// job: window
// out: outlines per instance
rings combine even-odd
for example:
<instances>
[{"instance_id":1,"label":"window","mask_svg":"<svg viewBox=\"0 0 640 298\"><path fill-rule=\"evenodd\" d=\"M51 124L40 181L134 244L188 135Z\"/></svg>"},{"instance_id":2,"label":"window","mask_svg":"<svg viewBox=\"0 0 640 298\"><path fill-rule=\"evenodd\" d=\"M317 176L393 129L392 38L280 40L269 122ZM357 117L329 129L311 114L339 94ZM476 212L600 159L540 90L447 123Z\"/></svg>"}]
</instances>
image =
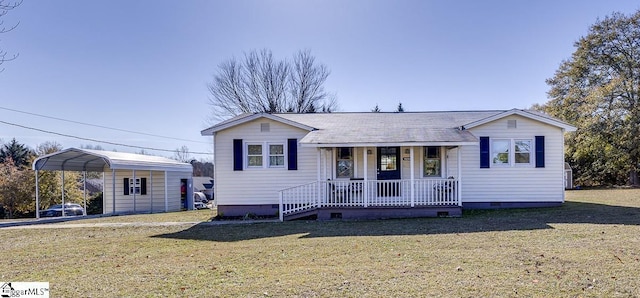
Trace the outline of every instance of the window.
<instances>
[{"instance_id":1,"label":"window","mask_svg":"<svg viewBox=\"0 0 640 298\"><path fill-rule=\"evenodd\" d=\"M282 144L270 144L269 147L269 167L284 167L285 163L284 150L284 145Z\"/></svg>"},{"instance_id":2,"label":"window","mask_svg":"<svg viewBox=\"0 0 640 298\"><path fill-rule=\"evenodd\" d=\"M441 177L441 158L440 147L432 146L424 147L424 154L423 177Z\"/></svg>"},{"instance_id":3,"label":"window","mask_svg":"<svg viewBox=\"0 0 640 298\"><path fill-rule=\"evenodd\" d=\"M515 140L515 147L514 149L515 157L514 159L516 164L531 164L531 156L532 140Z\"/></svg>"},{"instance_id":4,"label":"window","mask_svg":"<svg viewBox=\"0 0 640 298\"><path fill-rule=\"evenodd\" d=\"M141 177L143 178L138 178L134 179L130 178L124 178L123 181L124 191L124 195L146 195L147 191L146 182L147 184L147 178Z\"/></svg>"},{"instance_id":5,"label":"window","mask_svg":"<svg viewBox=\"0 0 640 298\"><path fill-rule=\"evenodd\" d=\"M135 194L140 194L141 192L141 183L140 178L136 178L134 183L134 179L129 179L129 193L130 195Z\"/></svg>"},{"instance_id":6,"label":"window","mask_svg":"<svg viewBox=\"0 0 640 298\"><path fill-rule=\"evenodd\" d=\"M380 171L397 171L397 159L398 151L397 153L398 148L394 147L380 147L379 150L380 167Z\"/></svg>"},{"instance_id":7,"label":"window","mask_svg":"<svg viewBox=\"0 0 640 298\"><path fill-rule=\"evenodd\" d=\"M491 139L491 161L494 166L514 166L532 165L533 161L532 152L533 139Z\"/></svg>"},{"instance_id":8,"label":"window","mask_svg":"<svg viewBox=\"0 0 640 298\"><path fill-rule=\"evenodd\" d=\"M493 140L491 150L492 148L492 163L495 165L510 165L510 153L509 155L511 145L509 140L501 140Z\"/></svg>"},{"instance_id":9,"label":"window","mask_svg":"<svg viewBox=\"0 0 640 298\"><path fill-rule=\"evenodd\" d=\"M247 163L248 167L261 167L263 166L263 162L262 145L260 144L249 144L247 150Z\"/></svg>"},{"instance_id":10,"label":"window","mask_svg":"<svg viewBox=\"0 0 640 298\"><path fill-rule=\"evenodd\" d=\"M354 170L353 152L353 148L337 148L337 169L336 178L353 178Z\"/></svg>"}]
</instances>

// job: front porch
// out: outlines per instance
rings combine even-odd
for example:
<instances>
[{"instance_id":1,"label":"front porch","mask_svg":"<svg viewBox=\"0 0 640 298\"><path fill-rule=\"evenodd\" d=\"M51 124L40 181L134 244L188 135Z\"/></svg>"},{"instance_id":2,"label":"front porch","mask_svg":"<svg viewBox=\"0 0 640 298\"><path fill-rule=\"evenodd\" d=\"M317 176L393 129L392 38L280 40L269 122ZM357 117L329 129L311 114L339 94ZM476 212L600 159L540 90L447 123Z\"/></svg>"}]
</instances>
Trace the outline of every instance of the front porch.
<instances>
[{"instance_id":1,"label":"front porch","mask_svg":"<svg viewBox=\"0 0 640 298\"><path fill-rule=\"evenodd\" d=\"M352 180L338 180L318 181L281 190L279 194L279 215L281 221L316 215L319 219L342 218L378 218L401 217L434 216L460 216L461 212L460 187L459 179L418 179L374 180L354 179Z\"/></svg>"}]
</instances>

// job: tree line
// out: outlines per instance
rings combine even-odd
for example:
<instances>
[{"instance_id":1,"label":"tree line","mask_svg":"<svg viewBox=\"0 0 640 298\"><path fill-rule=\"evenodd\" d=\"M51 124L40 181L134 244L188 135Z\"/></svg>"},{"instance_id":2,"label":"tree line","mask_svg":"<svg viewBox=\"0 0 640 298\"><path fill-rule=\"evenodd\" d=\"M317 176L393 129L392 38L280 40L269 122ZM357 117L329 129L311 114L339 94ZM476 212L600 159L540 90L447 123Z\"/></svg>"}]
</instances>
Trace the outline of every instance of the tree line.
<instances>
[{"instance_id":1,"label":"tree line","mask_svg":"<svg viewBox=\"0 0 640 298\"><path fill-rule=\"evenodd\" d=\"M61 144L53 142L46 142L39 145L33 150L13 139L0 147L0 216L10 218L26 216L35 217L35 172L31 168L33 161L38 157L62 150ZM57 171L39 171L39 192L41 208L46 208L52 205L61 203L62 191L61 185L62 181L61 172ZM81 186L82 177L76 172L65 172L64 190L66 201L80 203L82 199Z\"/></svg>"},{"instance_id":2,"label":"tree line","mask_svg":"<svg viewBox=\"0 0 640 298\"><path fill-rule=\"evenodd\" d=\"M597 21L590 27L587 35L580 38L574 44L575 50L570 58L562 62L552 78L546 80L550 88L548 92L549 102L534 107L576 126L578 130L567 135L565 159L573 166L577 184L589 186L614 185L640 185L638 174L640 167L640 10L630 15L615 13Z\"/></svg>"}]
</instances>

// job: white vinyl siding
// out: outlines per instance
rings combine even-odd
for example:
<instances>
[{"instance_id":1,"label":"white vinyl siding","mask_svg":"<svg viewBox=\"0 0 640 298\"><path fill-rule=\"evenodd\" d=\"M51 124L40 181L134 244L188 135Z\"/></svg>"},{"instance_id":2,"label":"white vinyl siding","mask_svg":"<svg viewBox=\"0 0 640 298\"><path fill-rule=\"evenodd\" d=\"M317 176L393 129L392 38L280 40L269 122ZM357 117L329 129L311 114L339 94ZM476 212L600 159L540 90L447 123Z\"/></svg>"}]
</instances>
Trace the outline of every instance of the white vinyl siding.
<instances>
[{"instance_id":1,"label":"white vinyl siding","mask_svg":"<svg viewBox=\"0 0 640 298\"><path fill-rule=\"evenodd\" d=\"M147 193L144 195L136 194L134 199L134 194L124 195L124 178L132 179L133 175L133 170L116 170L115 189L116 212L161 212L165 211L165 186L164 171L152 171L153 179L150 178L150 171L146 170L136 170L136 179L147 178ZM180 179L191 179L191 173L185 172L168 172L168 211L178 211L181 209L180 202ZM103 213L107 214L113 212L113 195L112 170L105 166L104 173Z\"/></svg>"},{"instance_id":2,"label":"white vinyl siding","mask_svg":"<svg viewBox=\"0 0 640 298\"><path fill-rule=\"evenodd\" d=\"M504 139L513 141L520 140L531 140L530 166L495 166L491 162L491 168L480 168L479 146L462 146L462 198L463 202L562 202L564 198L563 171L564 167L563 144L564 137L562 129L520 116L513 115L469 129L476 136L490 136L490 141ZM545 136L545 168L533 168L534 160L535 136ZM517 128L507 129L508 120L517 120Z\"/></svg>"},{"instance_id":3,"label":"white vinyl siding","mask_svg":"<svg viewBox=\"0 0 640 298\"><path fill-rule=\"evenodd\" d=\"M318 180L318 171L317 167L318 149L300 146L300 141L308 132L308 131L265 118L259 118L252 121L245 123L217 132L214 137L215 186L214 190L217 205L250 205L279 204L278 192L283 189L307 183ZM244 171L233 171L233 139L242 139L244 144L261 144L265 146L272 144L285 144L285 166L277 167L247 168L245 160ZM297 139L297 161L298 159L297 170L288 170L286 164L288 150L286 149L288 139ZM262 131L263 123L269 123L269 131ZM243 146L243 156L247 154L246 146ZM265 153L268 159L268 148Z\"/></svg>"}]
</instances>

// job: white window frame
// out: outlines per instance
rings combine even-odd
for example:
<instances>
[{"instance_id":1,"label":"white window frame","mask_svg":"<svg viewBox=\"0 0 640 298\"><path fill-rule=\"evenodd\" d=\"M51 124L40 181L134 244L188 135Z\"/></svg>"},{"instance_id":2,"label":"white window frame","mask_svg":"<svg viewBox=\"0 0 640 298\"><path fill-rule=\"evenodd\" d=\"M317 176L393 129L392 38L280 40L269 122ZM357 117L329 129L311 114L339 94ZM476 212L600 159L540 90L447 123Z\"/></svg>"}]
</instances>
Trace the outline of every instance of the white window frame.
<instances>
[{"instance_id":1,"label":"white window frame","mask_svg":"<svg viewBox=\"0 0 640 298\"><path fill-rule=\"evenodd\" d=\"M490 138L490 163L491 167L533 167L535 164L535 156L534 152L535 144L535 140L532 138ZM530 143L529 156L529 163L520 163L516 162L515 155L515 144L520 141L527 141ZM509 143L508 148L508 163L495 163L494 160L496 156L497 152L494 152L494 141L506 141Z\"/></svg>"},{"instance_id":2,"label":"white window frame","mask_svg":"<svg viewBox=\"0 0 640 298\"><path fill-rule=\"evenodd\" d=\"M265 143L247 142L245 145L245 153L246 151L245 157L246 163L245 161L246 167L247 169L251 169L264 168L266 163L265 162ZM259 156L262 160L261 165L258 166L250 165L250 157L256 157ZM254 154L249 154L249 147L252 146L261 146L261 151L260 155Z\"/></svg>"},{"instance_id":3,"label":"white window frame","mask_svg":"<svg viewBox=\"0 0 640 298\"><path fill-rule=\"evenodd\" d=\"M513 156L514 154L513 162L515 166L532 166L534 165L533 160L534 162L534 152L535 148L534 139L523 138L513 139ZM520 163L516 161L515 154L518 153L523 153L521 152L516 152L515 143L521 141L528 141L529 143L529 152L528 150L529 157L529 161L526 163Z\"/></svg>"},{"instance_id":4,"label":"white window frame","mask_svg":"<svg viewBox=\"0 0 640 298\"><path fill-rule=\"evenodd\" d=\"M422 155L421 172L421 176L424 178L443 178L444 176L443 177L445 170L445 158L446 154L443 152L443 148L440 146L423 146L422 149ZM424 165L427 159L426 156L428 147L437 147L438 149L439 154L440 158L440 175L438 176L426 176L424 170Z\"/></svg>"},{"instance_id":5,"label":"white window frame","mask_svg":"<svg viewBox=\"0 0 640 298\"><path fill-rule=\"evenodd\" d=\"M136 178L135 179L135 184L133 178L128 178L129 184L129 191L128 195L141 195L141 189L142 191L141 179L142 178L138 177Z\"/></svg>"},{"instance_id":6,"label":"white window frame","mask_svg":"<svg viewBox=\"0 0 640 298\"><path fill-rule=\"evenodd\" d=\"M285 168L286 166L287 161L286 156L287 156L286 147L284 143L267 143L266 145L267 167L272 168ZM277 145L282 146L282 154L271 154L270 150L272 145ZM281 165L275 165L271 164L271 157L279 157L281 156L283 160L283 161ZM263 152L265 151L264 149Z\"/></svg>"},{"instance_id":7,"label":"white window frame","mask_svg":"<svg viewBox=\"0 0 640 298\"><path fill-rule=\"evenodd\" d=\"M334 159L335 171L334 175L335 179L350 179L355 177L356 173L356 169L355 154L356 148L354 147L336 147L334 151L335 151ZM351 169L352 169L350 177L338 177L338 170L339 166L338 165L340 161L350 161L351 163ZM350 148L351 150L351 159L339 159L339 151L343 148Z\"/></svg>"},{"instance_id":8,"label":"white window frame","mask_svg":"<svg viewBox=\"0 0 640 298\"><path fill-rule=\"evenodd\" d=\"M282 142L244 142L244 169L250 170L255 169L265 169L269 168L274 169L286 169L288 161L287 160L287 156L288 152L287 148L286 143ZM270 154L270 145L278 145L282 146L283 150L283 154L273 155ZM283 156L283 165L271 165L271 156ZM254 166L250 165L249 161L250 157L258 157L259 155L262 160L262 164L259 166ZM260 155L256 154L249 154L249 146L261 146L261 151Z\"/></svg>"}]
</instances>

